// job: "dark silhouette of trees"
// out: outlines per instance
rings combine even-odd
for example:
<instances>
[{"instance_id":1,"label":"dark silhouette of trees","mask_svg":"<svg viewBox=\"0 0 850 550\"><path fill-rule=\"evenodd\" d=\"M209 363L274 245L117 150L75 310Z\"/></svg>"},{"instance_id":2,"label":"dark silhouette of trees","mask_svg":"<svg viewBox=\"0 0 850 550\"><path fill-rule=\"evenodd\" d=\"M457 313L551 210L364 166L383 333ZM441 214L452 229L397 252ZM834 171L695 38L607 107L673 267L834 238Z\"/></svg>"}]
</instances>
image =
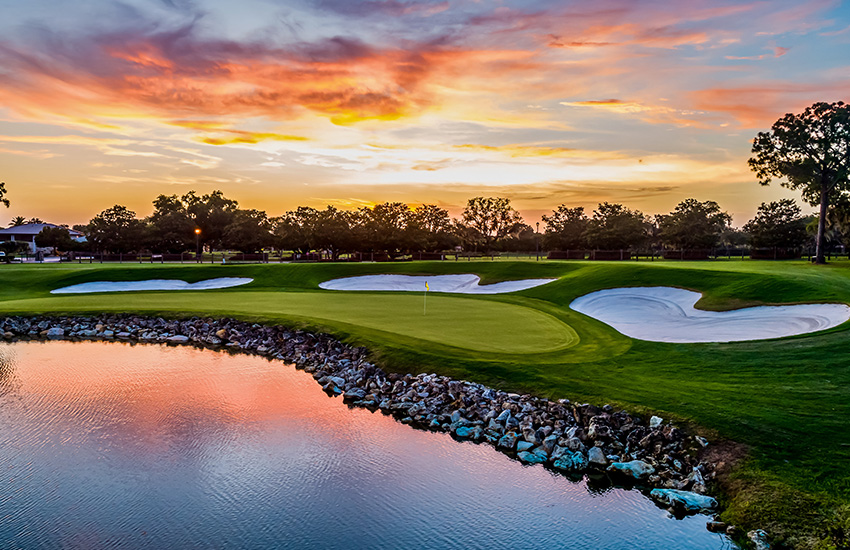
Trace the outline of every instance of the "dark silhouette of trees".
<instances>
[{"instance_id":1,"label":"dark silhouette of trees","mask_svg":"<svg viewBox=\"0 0 850 550\"><path fill-rule=\"evenodd\" d=\"M66 227L45 227L35 238L35 243L37 247L48 247L53 248L57 251L65 251L76 250L78 243L72 240Z\"/></svg>"},{"instance_id":2,"label":"dark silhouette of trees","mask_svg":"<svg viewBox=\"0 0 850 550\"><path fill-rule=\"evenodd\" d=\"M298 253L306 253L314 248L314 240L313 235L319 214L315 208L299 206L296 210L287 212L274 220L273 239L274 246L287 250L292 250Z\"/></svg>"},{"instance_id":3,"label":"dark silhouette of trees","mask_svg":"<svg viewBox=\"0 0 850 550\"><path fill-rule=\"evenodd\" d=\"M587 243L591 248L603 250L610 250L627 249L643 245L648 237L648 229L650 224L644 214L637 210L633 211L620 204L613 204L604 201L594 210L592 219L588 223L586 233Z\"/></svg>"},{"instance_id":4,"label":"dark silhouette of trees","mask_svg":"<svg viewBox=\"0 0 850 550\"><path fill-rule=\"evenodd\" d=\"M500 197L476 197L469 200L463 212L462 218L465 225L475 231L476 235L475 243L482 245L484 251L491 251L493 242L506 236L517 224L523 222L521 215L511 207L509 199Z\"/></svg>"},{"instance_id":5,"label":"dark silhouette of trees","mask_svg":"<svg viewBox=\"0 0 850 550\"><path fill-rule=\"evenodd\" d=\"M808 238L806 230L807 220L802 216L801 211L793 199L781 199L781 200L761 204L754 218L746 223L743 228L750 236L751 243L754 247L796 249L802 247Z\"/></svg>"},{"instance_id":6,"label":"dark silhouette of trees","mask_svg":"<svg viewBox=\"0 0 850 550\"><path fill-rule=\"evenodd\" d=\"M229 248L249 253L256 252L261 252L264 248L272 245L273 241L272 232L272 222L267 216L265 212L253 209L245 210L235 210L232 220L225 229L222 238L222 242L225 248Z\"/></svg>"},{"instance_id":7,"label":"dark silhouette of trees","mask_svg":"<svg viewBox=\"0 0 850 550\"><path fill-rule=\"evenodd\" d=\"M411 248L422 251L436 251L448 249L456 245L459 240L452 230L452 221L449 215L448 211L435 205L424 204L414 209L407 224L411 235Z\"/></svg>"},{"instance_id":8,"label":"dark silhouette of trees","mask_svg":"<svg viewBox=\"0 0 850 550\"><path fill-rule=\"evenodd\" d=\"M722 211L717 203L713 201L700 202L692 197L679 203L671 214L657 216L658 235L662 243L677 249L691 250L712 248L717 246L724 232L730 226L732 218L728 213Z\"/></svg>"},{"instance_id":9,"label":"dark silhouette of trees","mask_svg":"<svg viewBox=\"0 0 850 550\"><path fill-rule=\"evenodd\" d=\"M850 107L842 102L830 103L820 102L808 107L799 115L787 114L773 124L770 132L760 132L754 140L749 166L756 174L760 184L767 185L774 179L785 178L781 185L789 188L802 191L803 199L811 204L820 206L818 225L815 263L825 264L824 245L824 233L830 201L840 193L850 188Z\"/></svg>"},{"instance_id":10,"label":"dark silhouette of trees","mask_svg":"<svg viewBox=\"0 0 850 550\"><path fill-rule=\"evenodd\" d=\"M16 216L10 220L9 227L15 227L23 225L27 223L26 219L22 216Z\"/></svg>"},{"instance_id":11,"label":"dark silhouette of trees","mask_svg":"<svg viewBox=\"0 0 850 550\"><path fill-rule=\"evenodd\" d=\"M198 196L194 191L190 191L181 198L191 219L197 228L201 228L200 239L202 246L207 245L213 248L221 248L225 229L233 221L238 205L237 201L226 198L221 191L216 190L209 194Z\"/></svg>"},{"instance_id":12,"label":"dark silhouette of trees","mask_svg":"<svg viewBox=\"0 0 850 550\"><path fill-rule=\"evenodd\" d=\"M134 212L121 205L115 205L94 217L89 223L87 234L94 250L105 252L126 253L140 250L144 245L144 239L145 227L142 221L136 219Z\"/></svg>"},{"instance_id":13,"label":"dark silhouette of trees","mask_svg":"<svg viewBox=\"0 0 850 550\"><path fill-rule=\"evenodd\" d=\"M409 249L413 239L411 233L412 212L406 204L398 202L377 204L370 208L360 208L362 219L363 237L362 241L365 246L366 250L377 251L385 251L390 254L401 252Z\"/></svg>"},{"instance_id":14,"label":"dark silhouette of trees","mask_svg":"<svg viewBox=\"0 0 850 550\"><path fill-rule=\"evenodd\" d=\"M155 209L151 216L145 220L148 226L148 241L151 248L161 252L176 253L194 249L196 245L194 230L196 226L183 202L175 195L160 195L152 202Z\"/></svg>"},{"instance_id":15,"label":"dark silhouette of trees","mask_svg":"<svg viewBox=\"0 0 850 550\"><path fill-rule=\"evenodd\" d=\"M562 204L557 207L550 216L545 215L541 217L545 224L544 239L544 247L556 250L574 250L584 248L585 244L585 233L588 226L589 220L585 214L583 207L568 207Z\"/></svg>"},{"instance_id":16,"label":"dark silhouette of trees","mask_svg":"<svg viewBox=\"0 0 850 550\"><path fill-rule=\"evenodd\" d=\"M10 203L9 199L5 196L7 192L6 188L5 187L5 182L0 182L0 204L4 204L8 209L10 207Z\"/></svg>"}]
</instances>

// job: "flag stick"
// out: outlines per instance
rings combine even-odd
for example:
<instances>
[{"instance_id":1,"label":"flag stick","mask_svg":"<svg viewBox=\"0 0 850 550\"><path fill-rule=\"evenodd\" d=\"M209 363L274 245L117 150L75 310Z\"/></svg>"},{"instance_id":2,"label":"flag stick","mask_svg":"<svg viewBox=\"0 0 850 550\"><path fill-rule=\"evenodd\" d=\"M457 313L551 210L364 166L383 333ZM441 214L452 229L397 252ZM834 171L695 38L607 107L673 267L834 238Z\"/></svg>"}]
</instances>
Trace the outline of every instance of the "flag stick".
<instances>
[{"instance_id":1,"label":"flag stick","mask_svg":"<svg viewBox=\"0 0 850 550\"><path fill-rule=\"evenodd\" d=\"M427 299L428 285L426 281L425 288L423 295L423 316L427 315L426 314L427 308Z\"/></svg>"}]
</instances>

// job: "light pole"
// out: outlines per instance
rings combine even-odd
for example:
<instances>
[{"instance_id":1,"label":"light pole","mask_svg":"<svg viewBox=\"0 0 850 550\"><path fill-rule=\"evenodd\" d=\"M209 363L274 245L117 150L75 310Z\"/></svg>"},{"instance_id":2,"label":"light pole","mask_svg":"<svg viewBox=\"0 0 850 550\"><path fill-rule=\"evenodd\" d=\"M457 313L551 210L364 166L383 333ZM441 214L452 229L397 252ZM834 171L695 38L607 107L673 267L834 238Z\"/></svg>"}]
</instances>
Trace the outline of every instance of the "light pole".
<instances>
[{"instance_id":1,"label":"light pole","mask_svg":"<svg viewBox=\"0 0 850 550\"><path fill-rule=\"evenodd\" d=\"M536 231L535 235L536 249L536 261L539 261L539 222L536 222Z\"/></svg>"},{"instance_id":2,"label":"light pole","mask_svg":"<svg viewBox=\"0 0 850 550\"><path fill-rule=\"evenodd\" d=\"M196 262L200 263L201 259L201 255L200 240L201 229L199 228L194 229L196 236Z\"/></svg>"}]
</instances>

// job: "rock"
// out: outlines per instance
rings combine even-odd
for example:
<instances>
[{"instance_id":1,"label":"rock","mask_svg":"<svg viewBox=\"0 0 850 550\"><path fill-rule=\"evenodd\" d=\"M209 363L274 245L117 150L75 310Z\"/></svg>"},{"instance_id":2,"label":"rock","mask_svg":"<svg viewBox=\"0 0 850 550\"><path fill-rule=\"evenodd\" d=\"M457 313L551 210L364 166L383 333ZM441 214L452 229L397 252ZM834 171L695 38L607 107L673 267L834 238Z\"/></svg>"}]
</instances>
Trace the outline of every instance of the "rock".
<instances>
[{"instance_id":1,"label":"rock","mask_svg":"<svg viewBox=\"0 0 850 550\"><path fill-rule=\"evenodd\" d=\"M467 439L471 437L474 431L474 428L465 426L461 426L456 428L454 433L458 438L463 439Z\"/></svg>"},{"instance_id":2,"label":"rock","mask_svg":"<svg viewBox=\"0 0 850 550\"><path fill-rule=\"evenodd\" d=\"M521 461L528 464L538 464L546 462L546 457L542 457L538 454L526 451L522 451L517 453L517 458Z\"/></svg>"},{"instance_id":3,"label":"rock","mask_svg":"<svg viewBox=\"0 0 850 550\"><path fill-rule=\"evenodd\" d=\"M518 452L522 452L527 451L533 448L535 444L525 441L520 441L516 444L516 448Z\"/></svg>"},{"instance_id":4,"label":"rock","mask_svg":"<svg viewBox=\"0 0 850 550\"><path fill-rule=\"evenodd\" d=\"M227 339L227 334L228 334L226 329L221 329L215 332L215 336L220 339L223 340Z\"/></svg>"},{"instance_id":5,"label":"rock","mask_svg":"<svg viewBox=\"0 0 850 550\"><path fill-rule=\"evenodd\" d=\"M653 415L650 419L649 423L649 427L654 429L660 427L664 420L660 417L656 416Z\"/></svg>"},{"instance_id":6,"label":"rock","mask_svg":"<svg viewBox=\"0 0 850 550\"><path fill-rule=\"evenodd\" d=\"M542 443L542 448L546 451L547 455L552 453L557 444L558 438L556 435L549 435L544 439Z\"/></svg>"},{"instance_id":7,"label":"rock","mask_svg":"<svg viewBox=\"0 0 850 550\"><path fill-rule=\"evenodd\" d=\"M714 498L688 491L684 491L671 489L653 489L650 493L651 498L664 503L676 510L691 513L709 512L715 510L717 506L717 502Z\"/></svg>"},{"instance_id":8,"label":"rock","mask_svg":"<svg viewBox=\"0 0 850 550\"><path fill-rule=\"evenodd\" d=\"M184 335L175 335L168 338L167 337L167 342L180 344L185 343L189 341L189 337L188 337Z\"/></svg>"},{"instance_id":9,"label":"rock","mask_svg":"<svg viewBox=\"0 0 850 550\"><path fill-rule=\"evenodd\" d=\"M45 335L49 338L60 338L64 337L65 333L64 329L57 327L53 327L55 328L50 328L46 330Z\"/></svg>"},{"instance_id":10,"label":"rock","mask_svg":"<svg viewBox=\"0 0 850 550\"><path fill-rule=\"evenodd\" d=\"M517 435L513 432L509 432L500 438L498 442L497 447L501 449L511 450L511 451L515 449L517 445Z\"/></svg>"},{"instance_id":11,"label":"rock","mask_svg":"<svg viewBox=\"0 0 850 550\"><path fill-rule=\"evenodd\" d=\"M562 456L553 462L553 467L560 470L572 472L573 471L582 471L587 468L588 464L587 458L580 452L566 451Z\"/></svg>"},{"instance_id":12,"label":"rock","mask_svg":"<svg viewBox=\"0 0 850 550\"><path fill-rule=\"evenodd\" d=\"M709 532L718 533L726 533L728 526L726 523L719 521L711 521L707 523L706 528Z\"/></svg>"},{"instance_id":13,"label":"rock","mask_svg":"<svg viewBox=\"0 0 850 550\"><path fill-rule=\"evenodd\" d=\"M654 473L655 469L649 464L640 460L634 460L629 462L616 462L608 466L607 471L612 472L616 472L624 474L638 480L643 479Z\"/></svg>"},{"instance_id":14,"label":"rock","mask_svg":"<svg viewBox=\"0 0 850 550\"><path fill-rule=\"evenodd\" d=\"M510 409L505 409L496 417L496 421L504 423L508 421L509 418L510 420L511 414Z\"/></svg>"},{"instance_id":15,"label":"rock","mask_svg":"<svg viewBox=\"0 0 850 550\"><path fill-rule=\"evenodd\" d=\"M697 435L696 437L695 435L695 440L703 447L707 447L709 443L708 440L702 437Z\"/></svg>"},{"instance_id":16,"label":"rock","mask_svg":"<svg viewBox=\"0 0 850 550\"><path fill-rule=\"evenodd\" d=\"M358 388L352 388L352 389L345 391L343 397L344 401L351 401L362 400L365 398L366 394L365 390Z\"/></svg>"},{"instance_id":17,"label":"rock","mask_svg":"<svg viewBox=\"0 0 850 550\"><path fill-rule=\"evenodd\" d=\"M768 537L767 533L763 530L759 529L760 530L754 530L747 533L747 537L753 544L756 550L770 550L771 547L768 541Z\"/></svg>"},{"instance_id":18,"label":"rock","mask_svg":"<svg viewBox=\"0 0 850 550\"><path fill-rule=\"evenodd\" d=\"M336 376L332 376L328 378L333 384L340 388L344 388L346 382L344 378Z\"/></svg>"},{"instance_id":19,"label":"rock","mask_svg":"<svg viewBox=\"0 0 850 550\"><path fill-rule=\"evenodd\" d=\"M603 468L608 465L608 461L604 453L600 447L594 446L587 452L589 466Z\"/></svg>"}]
</instances>

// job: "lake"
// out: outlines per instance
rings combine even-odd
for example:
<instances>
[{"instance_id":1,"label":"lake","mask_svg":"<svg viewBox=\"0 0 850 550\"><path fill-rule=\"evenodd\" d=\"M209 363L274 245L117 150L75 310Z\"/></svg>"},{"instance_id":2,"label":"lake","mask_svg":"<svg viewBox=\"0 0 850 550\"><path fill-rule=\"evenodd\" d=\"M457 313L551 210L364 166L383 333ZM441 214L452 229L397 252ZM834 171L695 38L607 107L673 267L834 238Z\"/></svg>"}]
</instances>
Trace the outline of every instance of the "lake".
<instances>
[{"instance_id":1,"label":"lake","mask_svg":"<svg viewBox=\"0 0 850 550\"><path fill-rule=\"evenodd\" d=\"M705 515L676 520L637 491L598 486L568 478L539 466L525 466L488 446L456 442L448 434L418 431L378 412L351 408L325 394L309 374L264 358L183 347L111 343L31 342L0 345L0 548L149 548L153 549L238 548L525 548L711 550L736 548L726 537L705 531Z\"/></svg>"}]
</instances>

